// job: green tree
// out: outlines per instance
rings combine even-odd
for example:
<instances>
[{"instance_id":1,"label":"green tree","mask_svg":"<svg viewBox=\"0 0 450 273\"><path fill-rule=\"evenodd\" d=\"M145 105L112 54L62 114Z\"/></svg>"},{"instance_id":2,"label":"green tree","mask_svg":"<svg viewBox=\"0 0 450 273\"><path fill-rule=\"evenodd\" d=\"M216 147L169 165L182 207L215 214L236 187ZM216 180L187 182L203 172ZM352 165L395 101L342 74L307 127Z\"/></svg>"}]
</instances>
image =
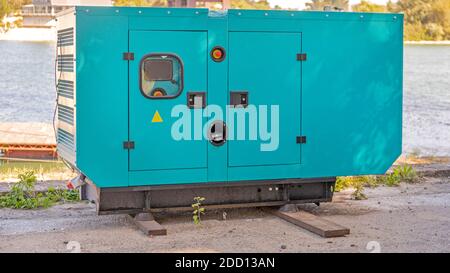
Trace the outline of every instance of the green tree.
<instances>
[{"instance_id":1,"label":"green tree","mask_svg":"<svg viewBox=\"0 0 450 273\"><path fill-rule=\"evenodd\" d=\"M450 40L450 1L448 0L435 0L429 17L430 21L432 21L438 24L439 24L442 29L443 33L442 39L449 40Z\"/></svg>"},{"instance_id":2,"label":"green tree","mask_svg":"<svg viewBox=\"0 0 450 273\"><path fill-rule=\"evenodd\" d=\"M31 3L31 0L0 0L0 19L2 19L6 16L10 15L19 11L23 5Z\"/></svg>"},{"instance_id":3,"label":"green tree","mask_svg":"<svg viewBox=\"0 0 450 273\"><path fill-rule=\"evenodd\" d=\"M385 6L372 3L371 2L366 0L362 0L360 3L352 6L352 11L359 12L386 12L387 7Z\"/></svg>"},{"instance_id":4,"label":"green tree","mask_svg":"<svg viewBox=\"0 0 450 273\"><path fill-rule=\"evenodd\" d=\"M259 1L249 0L231 0L231 6L232 8L243 9L270 9L270 5L269 5L268 1L264 0Z\"/></svg>"},{"instance_id":5,"label":"green tree","mask_svg":"<svg viewBox=\"0 0 450 273\"><path fill-rule=\"evenodd\" d=\"M11 7L8 0L1 0L0 3L0 20L2 20L6 15L10 14L11 10Z\"/></svg>"},{"instance_id":6,"label":"green tree","mask_svg":"<svg viewBox=\"0 0 450 273\"><path fill-rule=\"evenodd\" d=\"M269 1L265 0L256 1L254 0L232 0L230 5L234 8L243 9L270 9ZM114 3L115 6L168 6L168 0L115 0ZM5 0L0 0L3 1Z\"/></svg>"},{"instance_id":7,"label":"green tree","mask_svg":"<svg viewBox=\"0 0 450 273\"><path fill-rule=\"evenodd\" d=\"M153 6L160 7L167 6L167 0L115 0L114 3L115 6L145 6Z\"/></svg>"},{"instance_id":8,"label":"green tree","mask_svg":"<svg viewBox=\"0 0 450 273\"><path fill-rule=\"evenodd\" d=\"M398 0L397 4L391 3L388 6L388 10L394 12L403 12L405 15L405 26L404 31L406 40L437 40L450 39L450 0Z\"/></svg>"},{"instance_id":9,"label":"green tree","mask_svg":"<svg viewBox=\"0 0 450 273\"><path fill-rule=\"evenodd\" d=\"M0 0L0 27L4 27L2 21L6 16L16 15L21 9L23 5L31 3L31 0ZM8 26L5 27L8 29Z\"/></svg>"},{"instance_id":10,"label":"green tree","mask_svg":"<svg viewBox=\"0 0 450 273\"><path fill-rule=\"evenodd\" d=\"M400 12L404 12L405 16L405 22L413 24L416 23L420 23L426 20L432 9L432 3L435 0L399 0L396 4L392 6L394 10L392 11Z\"/></svg>"},{"instance_id":11,"label":"green tree","mask_svg":"<svg viewBox=\"0 0 450 273\"><path fill-rule=\"evenodd\" d=\"M115 6L119 6L136 7L163 7L167 6L167 1L165 0L115 0L114 3Z\"/></svg>"},{"instance_id":12,"label":"green tree","mask_svg":"<svg viewBox=\"0 0 450 273\"><path fill-rule=\"evenodd\" d=\"M349 1L347 0L309 0L312 1L305 4L307 10L320 10L318 11L324 10L324 8L328 6L332 7L336 7L343 10L348 10L349 6Z\"/></svg>"}]
</instances>

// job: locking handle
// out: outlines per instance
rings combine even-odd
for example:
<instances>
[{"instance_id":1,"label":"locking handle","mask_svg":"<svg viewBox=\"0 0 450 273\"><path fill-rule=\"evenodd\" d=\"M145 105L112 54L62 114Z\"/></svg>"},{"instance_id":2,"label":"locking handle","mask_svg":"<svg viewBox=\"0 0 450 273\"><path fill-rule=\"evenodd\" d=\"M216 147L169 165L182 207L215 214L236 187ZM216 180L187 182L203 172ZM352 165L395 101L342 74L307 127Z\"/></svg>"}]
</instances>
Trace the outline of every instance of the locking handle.
<instances>
[{"instance_id":1,"label":"locking handle","mask_svg":"<svg viewBox=\"0 0 450 273\"><path fill-rule=\"evenodd\" d=\"M221 121L222 120L218 120L211 123L211 124L208 131L208 137L210 141L210 143L214 145L215 146L219 146L223 145L226 141L227 134L226 133L227 130L225 122Z\"/></svg>"}]
</instances>

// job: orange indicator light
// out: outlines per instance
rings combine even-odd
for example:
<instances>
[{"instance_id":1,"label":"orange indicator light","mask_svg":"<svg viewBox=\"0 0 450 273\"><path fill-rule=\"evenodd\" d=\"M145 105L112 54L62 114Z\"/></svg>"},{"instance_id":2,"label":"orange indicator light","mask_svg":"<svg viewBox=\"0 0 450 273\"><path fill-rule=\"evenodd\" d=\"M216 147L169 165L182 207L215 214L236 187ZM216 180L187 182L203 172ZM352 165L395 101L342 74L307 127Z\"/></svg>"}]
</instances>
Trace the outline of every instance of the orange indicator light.
<instances>
[{"instance_id":1,"label":"orange indicator light","mask_svg":"<svg viewBox=\"0 0 450 273\"><path fill-rule=\"evenodd\" d=\"M223 48L219 47L214 47L211 52L211 56L214 61L219 62L223 60L224 60L225 56L225 52Z\"/></svg>"}]
</instances>

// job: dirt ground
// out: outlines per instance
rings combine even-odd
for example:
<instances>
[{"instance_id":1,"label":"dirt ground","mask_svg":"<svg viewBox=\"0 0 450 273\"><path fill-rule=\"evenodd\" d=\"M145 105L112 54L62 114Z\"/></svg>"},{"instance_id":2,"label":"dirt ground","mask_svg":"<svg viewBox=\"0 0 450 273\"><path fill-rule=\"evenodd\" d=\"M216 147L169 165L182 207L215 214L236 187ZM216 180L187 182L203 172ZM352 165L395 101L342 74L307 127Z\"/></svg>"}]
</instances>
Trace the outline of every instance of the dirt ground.
<instances>
[{"instance_id":1,"label":"dirt ground","mask_svg":"<svg viewBox=\"0 0 450 273\"><path fill-rule=\"evenodd\" d=\"M450 177L444 178L425 178L419 184L403 184L399 187L381 187L366 190L369 199L362 201L348 200L348 192L338 193L334 202L320 205L302 205L301 208L350 228L352 233L346 237L327 239L323 238L257 209L227 210L227 219L223 221L223 211L208 211L207 216L200 226L195 226L189 214L171 214L157 215L157 220L168 229L168 235L159 237L147 237L137 229L127 216L122 215L104 216L97 216L93 204L86 203L66 204L56 206L49 209L27 211L7 209L0 209L0 252L70 252L78 249L82 252L369 252L373 250L384 252L450 252Z\"/></svg>"}]
</instances>

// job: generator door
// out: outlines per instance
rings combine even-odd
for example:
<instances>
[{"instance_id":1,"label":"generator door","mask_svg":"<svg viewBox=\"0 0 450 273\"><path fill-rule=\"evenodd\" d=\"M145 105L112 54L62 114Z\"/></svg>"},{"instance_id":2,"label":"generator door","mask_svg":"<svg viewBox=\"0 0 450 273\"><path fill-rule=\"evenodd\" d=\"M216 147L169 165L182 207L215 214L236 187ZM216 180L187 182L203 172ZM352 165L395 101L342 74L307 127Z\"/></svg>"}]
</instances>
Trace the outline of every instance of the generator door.
<instances>
[{"instance_id":1,"label":"generator door","mask_svg":"<svg viewBox=\"0 0 450 273\"><path fill-rule=\"evenodd\" d=\"M229 103L234 117L229 117L229 126L231 119L234 129L229 130L233 135L234 140L230 140L228 144L228 167L296 164L300 164L301 156L301 145L297 142L301 129L301 63L297 58L297 54L301 53L301 33L253 32L230 32L229 37Z\"/></svg>"},{"instance_id":2,"label":"generator door","mask_svg":"<svg viewBox=\"0 0 450 273\"><path fill-rule=\"evenodd\" d=\"M129 38L129 51L134 54L133 60L129 62L129 144L129 170L134 171L207 168L207 141L202 139L194 140L194 125L190 118L185 116L186 123L184 127L179 125L175 131L171 126L187 114L193 114L195 110L206 106L207 78L207 67L206 60L207 37L206 32L172 31L130 31Z\"/></svg>"}]
</instances>

